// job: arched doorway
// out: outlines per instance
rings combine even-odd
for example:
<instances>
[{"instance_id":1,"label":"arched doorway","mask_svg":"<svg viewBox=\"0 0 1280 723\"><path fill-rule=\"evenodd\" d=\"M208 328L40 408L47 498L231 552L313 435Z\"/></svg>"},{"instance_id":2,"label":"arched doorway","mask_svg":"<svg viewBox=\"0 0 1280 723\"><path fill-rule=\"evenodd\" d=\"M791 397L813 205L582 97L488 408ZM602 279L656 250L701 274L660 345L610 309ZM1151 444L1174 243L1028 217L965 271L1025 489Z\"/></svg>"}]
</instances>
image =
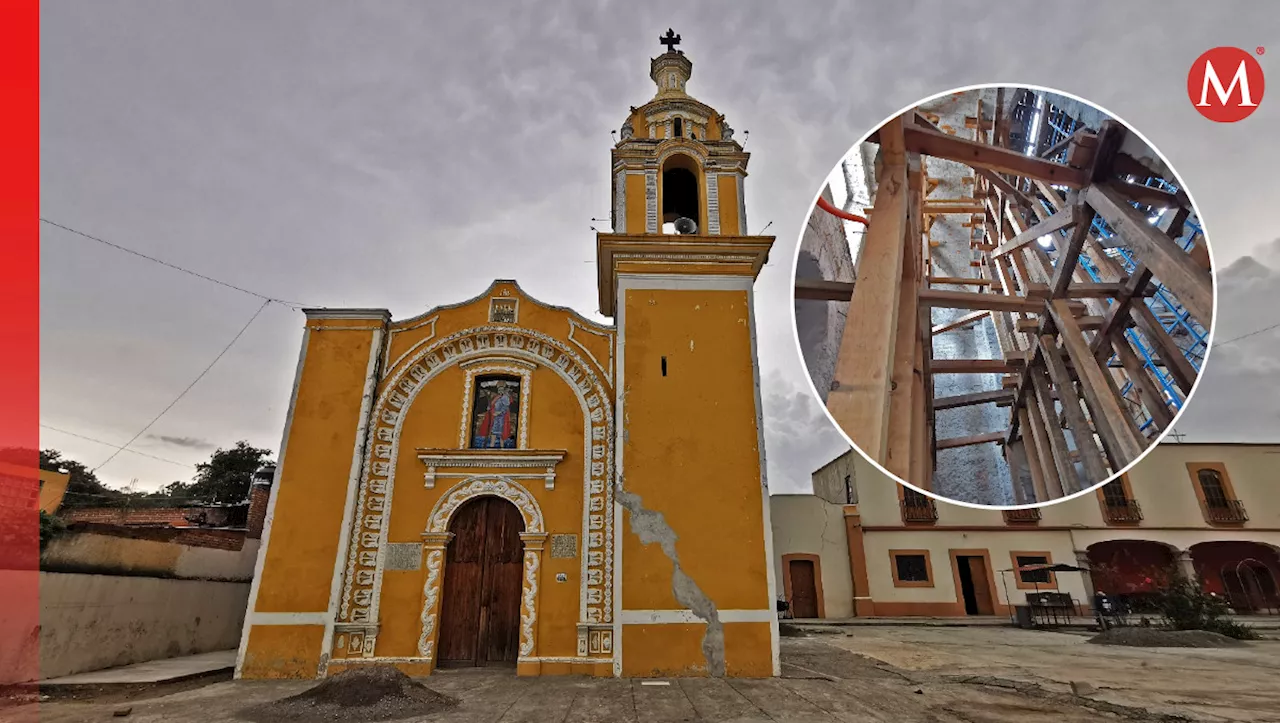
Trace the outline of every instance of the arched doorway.
<instances>
[{"instance_id":1,"label":"arched doorway","mask_svg":"<svg viewBox=\"0 0 1280 723\"><path fill-rule=\"evenodd\" d=\"M523 546L520 534L525 528L522 515L515 505L500 497L482 496L466 502L455 513L448 527L453 537L447 548L441 607L441 623L437 662L442 667L515 665L519 648L521 583Z\"/></svg>"},{"instance_id":2,"label":"arched doorway","mask_svg":"<svg viewBox=\"0 0 1280 723\"><path fill-rule=\"evenodd\" d=\"M1226 597L1231 607L1239 613L1260 614L1280 614L1280 592L1276 583L1280 576L1280 556L1273 547L1249 541L1213 541L1193 545L1190 549L1193 559L1207 591Z\"/></svg>"},{"instance_id":3,"label":"arched doorway","mask_svg":"<svg viewBox=\"0 0 1280 723\"><path fill-rule=\"evenodd\" d=\"M1175 549L1166 544L1147 540L1110 540L1090 545L1087 549L1088 561L1094 588L1097 593L1120 598L1135 611L1145 609L1146 597L1162 588L1169 578L1179 572L1178 565L1178 555Z\"/></svg>"}]
</instances>

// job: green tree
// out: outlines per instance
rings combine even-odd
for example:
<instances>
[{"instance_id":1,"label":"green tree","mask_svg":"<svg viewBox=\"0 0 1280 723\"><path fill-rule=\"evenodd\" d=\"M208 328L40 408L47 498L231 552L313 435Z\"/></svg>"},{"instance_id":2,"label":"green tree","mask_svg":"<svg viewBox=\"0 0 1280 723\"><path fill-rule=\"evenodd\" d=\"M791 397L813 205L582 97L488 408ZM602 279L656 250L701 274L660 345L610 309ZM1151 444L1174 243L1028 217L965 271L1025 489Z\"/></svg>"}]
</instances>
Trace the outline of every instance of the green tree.
<instances>
[{"instance_id":1,"label":"green tree","mask_svg":"<svg viewBox=\"0 0 1280 723\"><path fill-rule=\"evenodd\" d=\"M1256 639L1258 635L1254 630L1231 619L1229 604L1224 598L1205 591L1200 580L1189 578L1176 568L1168 570L1158 589L1152 597L1153 606L1164 619L1166 625L1173 630L1203 630L1215 632L1237 639Z\"/></svg>"},{"instance_id":2,"label":"green tree","mask_svg":"<svg viewBox=\"0 0 1280 723\"><path fill-rule=\"evenodd\" d=\"M41 510L40 513L40 537L39 542L41 552L45 549L48 543L55 537L65 531L67 525L60 519Z\"/></svg>"},{"instance_id":3,"label":"green tree","mask_svg":"<svg viewBox=\"0 0 1280 723\"><path fill-rule=\"evenodd\" d=\"M70 476L62 507L67 508L117 506L125 501L126 496L124 492L105 486L92 471L79 462L64 458L58 450L46 449L39 452L39 464L41 469L67 472Z\"/></svg>"},{"instance_id":4,"label":"green tree","mask_svg":"<svg viewBox=\"0 0 1280 723\"><path fill-rule=\"evenodd\" d=\"M247 500L253 472L270 460L272 453L269 449L255 448L242 440L229 449L218 448L212 455L209 462L198 464L194 481L188 486L178 482L168 486L164 489L171 494L180 493L213 504L233 504Z\"/></svg>"}]
</instances>

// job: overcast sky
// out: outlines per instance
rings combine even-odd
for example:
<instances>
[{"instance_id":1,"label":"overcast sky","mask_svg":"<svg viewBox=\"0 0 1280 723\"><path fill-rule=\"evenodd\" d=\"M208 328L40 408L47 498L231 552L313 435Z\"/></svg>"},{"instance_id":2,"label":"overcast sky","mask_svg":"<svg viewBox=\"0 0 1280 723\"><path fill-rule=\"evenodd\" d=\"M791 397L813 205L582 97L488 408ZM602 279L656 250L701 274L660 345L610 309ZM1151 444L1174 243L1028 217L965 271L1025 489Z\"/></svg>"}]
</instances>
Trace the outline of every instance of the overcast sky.
<instances>
[{"instance_id":1,"label":"overcast sky","mask_svg":"<svg viewBox=\"0 0 1280 723\"><path fill-rule=\"evenodd\" d=\"M1173 161L1202 210L1218 266L1238 265L1222 284L1219 339L1280 322L1280 241L1273 220L1280 146L1264 136L1280 126L1280 97L1269 97L1246 122L1219 126L1200 117L1186 97L1186 74L1196 55L1217 44L1254 48L1280 38L1280 15L1267 3L1076 2L1067 16L998 7L991 2L883 3L697 3L547 2L497 3L66 0L42 6L42 216L253 291L307 305L386 307L399 319L479 294L494 278L512 278L544 302L574 307L597 318L592 217L608 218L610 132L654 93L647 62L662 51L656 37L674 26L694 67L689 93L725 113L752 155L747 191L749 230L779 237L756 293L770 482L775 491L806 489L809 473L845 446L811 397L792 332L789 287L796 240L817 187L854 141L882 119L925 96L968 83L1004 82L1046 85L1083 96L1134 125ZM174 399L251 317L262 301L52 228L42 227L42 424L42 443L94 467L113 449L66 433L123 445ZM189 466L239 439L277 449L301 338L302 314L271 304L201 382L132 449ZM1280 440L1279 330L1241 340L1213 353L1205 381L1179 428L1191 440ZM192 468L126 452L98 471L105 482L148 489L191 476Z\"/></svg>"}]
</instances>

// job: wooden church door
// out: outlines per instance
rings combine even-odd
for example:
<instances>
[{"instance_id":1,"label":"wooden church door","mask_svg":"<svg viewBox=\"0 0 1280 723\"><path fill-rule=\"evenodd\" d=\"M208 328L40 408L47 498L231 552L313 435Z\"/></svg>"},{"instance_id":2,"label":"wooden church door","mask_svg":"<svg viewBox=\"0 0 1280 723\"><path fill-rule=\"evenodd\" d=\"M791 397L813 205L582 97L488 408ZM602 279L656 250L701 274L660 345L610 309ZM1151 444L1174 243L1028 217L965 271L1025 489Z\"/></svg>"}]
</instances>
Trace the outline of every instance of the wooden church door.
<instances>
[{"instance_id":1,"label":"wooden church door","mask_svg":"<svg viewBox=\"0 0 1280 723\"><path fill-rule=\"evenodd\" d=\"M479 497L457 509L448 529L455 535L448 547L444 576L438 662L443 667L514 665L518 655L523 545L518 534L523 530L523 520L518 509L506 500L493 497Z\"/></svg>"},{"instance_id":2,"label":"wooden church door","mask_svg":"<svg viewBox=\"0 0 1280 723\"><path fill-rule=\"evenodd\" d=\"M811 619L819 617L817 599L815 568L813 560L790 560L789 568L792 598L791 603L793 617L799 619Z\"/></svg>"}]
</instances>

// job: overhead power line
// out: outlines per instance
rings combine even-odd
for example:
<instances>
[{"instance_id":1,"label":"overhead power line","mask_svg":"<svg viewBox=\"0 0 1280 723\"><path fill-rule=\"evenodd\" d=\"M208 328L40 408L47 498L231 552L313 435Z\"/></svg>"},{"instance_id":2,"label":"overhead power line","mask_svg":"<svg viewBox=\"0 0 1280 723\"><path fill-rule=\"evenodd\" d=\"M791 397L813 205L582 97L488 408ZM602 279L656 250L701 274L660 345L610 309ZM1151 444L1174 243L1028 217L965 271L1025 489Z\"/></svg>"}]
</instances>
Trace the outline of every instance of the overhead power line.
<instances>
[{"instance_id":1,"label":"overhead power line","mask_svg":"<svg viewBox=\"0 0 1280 723\"><path fill-rule=\"evenodd\" d=\"M143 452L131 449L125 449L119 445L72 432L41 423L39 427L55 432L99 444L110 447L114 449L125 451L135 455L147 457L156 460L188 468L195 469L195 465L179 462Z\"/></svg>"},{"instance_id":2,"label":"overhead power line","mask_svg":"<svg viewBox=\"0 0 1280 723\"><path fill-rule=\"evenodd\" d=\"M144 434L182 399L213 367L231 348L266 307L275 300L265 299L249 320L198 376L167 406L141 430L136 434L124 445L115 450L108 458L90 471L95 472L114 459L121 451L125 451L130 445Z\"/></svg>"},{"instance_id":3,"label":"overhead power line","mask_svg":"<svg viewBox=\"0 0 1280 723\"><path fill-rule=\"evenodd\" d=\"M1214 348L1222 346L1254 336L1276 328L1280 327L1280 323L1277 323L1221 342L1214 343Z\"/></svg>"},{"instance_id":4,"label":"overhead power line","mask_svg":"<svg viewBox=\"0 0 1280 723\"><path fill-rule=\"evenodd\" d=\"M277 303L295 310L310 306L299 302L289 301L256 292L165 261L131 249L48 219L41 217L40 221L48 225L105 245L118 250L224 287L268 301Z\"/></svg>"}]
</instances>

